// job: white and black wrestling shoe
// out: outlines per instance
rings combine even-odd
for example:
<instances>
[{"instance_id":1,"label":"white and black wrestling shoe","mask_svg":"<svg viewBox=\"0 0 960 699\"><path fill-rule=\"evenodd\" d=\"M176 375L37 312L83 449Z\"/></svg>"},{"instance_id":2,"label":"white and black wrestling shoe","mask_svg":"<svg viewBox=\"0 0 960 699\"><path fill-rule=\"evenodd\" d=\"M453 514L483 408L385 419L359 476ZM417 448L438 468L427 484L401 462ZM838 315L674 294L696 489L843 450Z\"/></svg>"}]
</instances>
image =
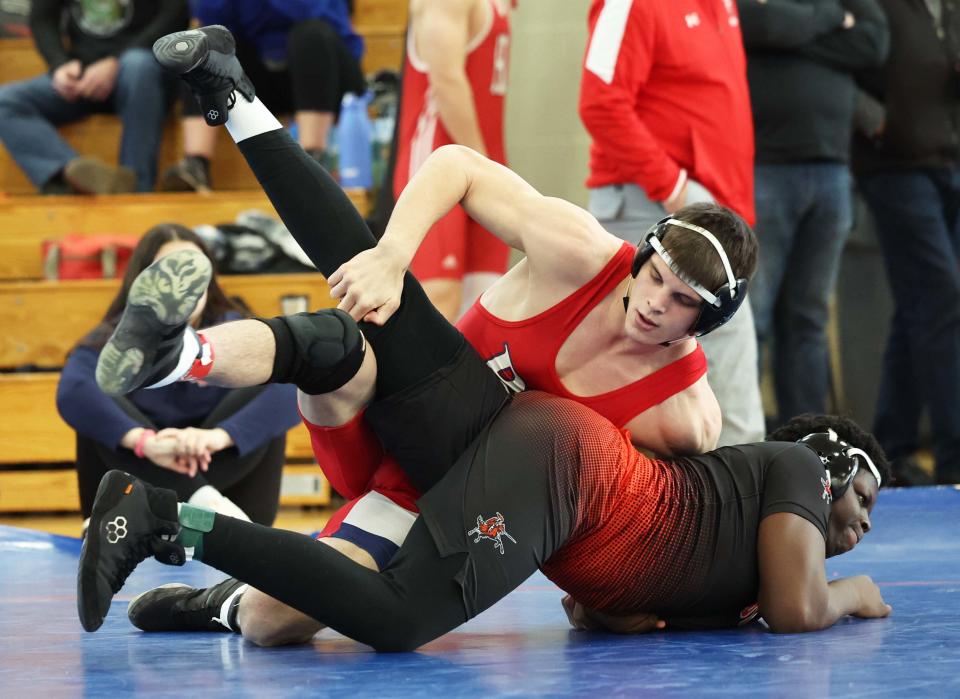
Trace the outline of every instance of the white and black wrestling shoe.
<instances>
[{"instance_id":1,"label":"white and black wrestling shoe","mask_svg":"<svg viewBox=\"0 0 960 699\"><path fill-rule=\"evenodd\" d=\"M247 101L253 101L255 94L254 86L246 76L235 54L235 41L229 30L222 25L211 25L195 29L172 33L158 39L153 46L153 54L163 67L177 74L188 83L199 102L207 124L214 126L225 124L228 119L228 111L235 103L238 91Z\"/></svg>"},{"instance_id":2,"label":"white and black wrestling shoe","mask_svg":"<svg viewBox=\"0 0 960 699\"><path fill-rule=\"evenodd\" d=\"M96 382L103 392L113 396L123 395L142 387L158 387L172 382L187 372L195 358L184 354L185 335L190 333L191 347L194 342L199 353L200 343L189 323L190 317L206 291L212 276L212 267L208 258L200 252L186 249L174 252L155 261L138 275L131 286L126 305L117 327L100 353L96 370Z\"/></svg>"}]
</instances>

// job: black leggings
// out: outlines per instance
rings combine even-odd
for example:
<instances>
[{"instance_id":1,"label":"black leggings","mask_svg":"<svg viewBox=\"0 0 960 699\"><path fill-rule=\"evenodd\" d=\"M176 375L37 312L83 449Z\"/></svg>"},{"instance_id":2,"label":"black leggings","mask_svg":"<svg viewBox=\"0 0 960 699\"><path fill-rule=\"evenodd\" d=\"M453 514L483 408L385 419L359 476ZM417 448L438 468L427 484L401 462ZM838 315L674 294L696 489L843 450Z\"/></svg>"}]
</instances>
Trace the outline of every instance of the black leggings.
<instances>
[{"instance_id":1,"label":"black leggings","mask_svg":"<svg viewBox=\"0 0 960 699\"><path fill-rule=\"evenodd\" d=\"M319 271L327 276L357 254L376 245L376 241L351 201L324 169L304 152L285 130L280 129L243 140L238 145L265 192L286 226ZM400 308L383 327L361 322L360 327L375 350L378 361L378 396L387 396L409 387L422 380L444 365L465 342L464 338L432 305L417 281L407 272Z\"/></svg>"},{"instance_id":2,"label":"black leggings","mask_svg":"<svg viewBox=\"0 0 960 699\"><path fill-rule=\"evenodd\" d=\"M236 53L247 75L257 88L257 95L265 105L275 113L284 113L300 111L315 111L339 114L342 97L346 93L362 94L367 86L358 61L349 52L341 39L327 22L319 19L311 19L296 23L290 30L287 41L287 61L284 67L276 69L264 64L254 45L237 40ZM183 116L198 116L202 114L199 104L187 86L183 83Z\"/></svg>"},{"instance_id":3,"label":"black leggings","mask_svg":"<svg viewBox=\"0 0 960 699\"><path fill-rule=\"evenodd\" d=\"M269 529L217 515L212 531L204 535L203 561L241 580L346 635L379 650L412 650L442 635L483 611L521 584L569 538L576 525L581 455L576 444L577 418L564 399L533 393L516 398L461 456L436 487L420 500L422 512L389 565L380 573L360 566L331 548L296 533ZM498 540L478 534L481 520L488 520L502 513L504 530Z\"/></svg>"},{"instance_id":4,"label":"black leggings","mask_svg":"<svg viewBox=\"0 0 960 699\"><path fill-rule=\"evenodd\" d=\"M400 307L383 326L360 322L360 327L376 354L378 370L375 401L367 413L367 420L416 485L424 490L434 484L508 398L501 384L463 337L433 306L414 277L406 273ZM289 231L316 266L326 276L360 252L375 246L376 241L347 195L316 161L309 157L282 128L241 141L238 146ZM454 364L461 375L469 375L471 401L437 401L418 405L417 424L411 424L409 402L401 399L432 381ZM441 443L430 435L439 434L438 426L444 426Z\"/></svg>"},{"instance_id":5,"label":"black leggings","mask_svg":"<svg viewBox=\"0 0 960 699\"><path fill-rule=\"evenodd\" d=\"M123 470L150 484L176 491L179 500L186 501L203 486L211 485L231 500L257 524L271 525L276 518L285 455L286 435L282 434L242 457L233 447L214 454L208 472L200 472L193 478L158 466L146 458L140 458L128 449L113 450L100 442L77 434L77 452L76 465L82 517L89 517L101 478L109 469ZM198 427L210 429L240 409L262 391L261 387L231 390ZM127 398L115 398L118 406L139 424L159 429Z\"/></svg>"}]
</instances>

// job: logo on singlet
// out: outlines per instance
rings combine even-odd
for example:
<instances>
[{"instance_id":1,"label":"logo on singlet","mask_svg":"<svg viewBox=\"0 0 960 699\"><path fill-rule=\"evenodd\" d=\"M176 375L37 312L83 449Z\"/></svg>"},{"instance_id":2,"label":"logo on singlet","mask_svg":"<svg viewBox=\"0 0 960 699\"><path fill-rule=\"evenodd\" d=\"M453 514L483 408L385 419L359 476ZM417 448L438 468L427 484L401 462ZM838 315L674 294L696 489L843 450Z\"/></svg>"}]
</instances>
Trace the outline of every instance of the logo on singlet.
<instances>
[{"instance_id":1,"label":"logo on singlet","mask_svg":"<svg viewBox=\"0 0 960 699\"><path fill-rule=\"evenodd\" d=\"M827 477L821 477L820 479L823 490L822 491L821 496L823 500L827 501L827 503L832 503L832 493L830 483L830 479Z\"/></svg>"},{"instance_id":2,"label":"logo on singlet","mask_svg":"<svg viewBox=\"0 0 960 699\"><path fill-rule=\"evenodd\" d=\"M487 365L498 377L505 386L510 390L518 393L526 390L526 385L513 366L509 351L508 343L503 343L503 351L487 360Z\"/></svg>"},{"instance_id":3,"label":"logo on singlet","mask_svg":"<svg viewBox=\"0 0 960 699\"><path fill-rule=\"evenodd\" d=\"M477 526L467 532L467 536L473 535L477 536L472 543L478 543L483 539L492 540L496 549L504 556L504 550L503 537L516 544L518 542L507 532L504 517L499 511L495 516L485 519L481 516L477 516L476 520Z\"/></svg>"},{"instance_id":4,"label":"logo on singlet","mask_svg":"<svg viewBox=\"0 0 960 699\"><path fill-rule=\"evenodd\" d=\"M501 34L496 37L494 48L493 67L490 88L490 94L495 95L502 96L506 94L509 68L510 34Z\"/></svg>"}]
</instances>

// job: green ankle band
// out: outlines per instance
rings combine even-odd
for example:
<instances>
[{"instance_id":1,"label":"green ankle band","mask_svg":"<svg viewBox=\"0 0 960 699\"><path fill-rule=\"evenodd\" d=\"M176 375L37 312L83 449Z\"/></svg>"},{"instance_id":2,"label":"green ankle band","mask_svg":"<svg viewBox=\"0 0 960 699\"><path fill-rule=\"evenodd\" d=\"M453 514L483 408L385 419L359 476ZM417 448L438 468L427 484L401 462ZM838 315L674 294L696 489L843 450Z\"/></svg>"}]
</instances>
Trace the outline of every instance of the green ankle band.
<instances>
[{"instance_id":1,"label":"green ankle band","mask_svg":"<svg viewBox=\"0 0 960 699\"><path fill-rule=\"evenodd\" d=\"M182 503L180 507L178 518L181 528L176 540L188 552L188 558L202 560L203 548L203 534L212 530L215 517L214 511L204 508Z\"/></svg>"},{"instance_id":2,"label":"green ankle band","mask_svg":"<svg viewBox=\"0 0 960 699\"><path fill-rule=\"evenodd\" d=\"M182 503L179 510L178 517L181 526L203 533L211 531L213 527L215 516L215 512L207 508L195 506L186 503Z\"/></svg>"}]
</instances>

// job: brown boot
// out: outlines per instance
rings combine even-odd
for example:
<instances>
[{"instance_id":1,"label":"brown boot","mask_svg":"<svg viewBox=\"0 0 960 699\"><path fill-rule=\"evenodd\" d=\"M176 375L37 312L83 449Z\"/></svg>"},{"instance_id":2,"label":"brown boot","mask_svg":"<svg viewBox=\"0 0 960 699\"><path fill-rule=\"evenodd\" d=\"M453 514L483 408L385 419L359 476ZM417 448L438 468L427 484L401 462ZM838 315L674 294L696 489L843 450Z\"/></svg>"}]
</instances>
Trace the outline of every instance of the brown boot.
<instances>
[{"instance_id":1,"label":"brown boot","mask_svg":"<svg viewBox=\"0 0 960 699\"><path fill-rule=\"evenodd\" d=\"M162 175L158 191L178 191L187 192L192 191L204 194L210 193L212 189L209 171L209 161L199 156L186 156L183 160L168 168Z\"/></svg>"},{"instance_id":2,"label":"brown boot","mask_svg":"<svg viewBox=\"0 0 960 699\"><path fill-rule=\"evenodd\" d=\"M63 171L63 178L76 192L84 194L113 194L134 192L136 188L136 176L133 170L126 167L109 165L95 158L80 156L68 162Z\"/></svg>"}]
</instances>

